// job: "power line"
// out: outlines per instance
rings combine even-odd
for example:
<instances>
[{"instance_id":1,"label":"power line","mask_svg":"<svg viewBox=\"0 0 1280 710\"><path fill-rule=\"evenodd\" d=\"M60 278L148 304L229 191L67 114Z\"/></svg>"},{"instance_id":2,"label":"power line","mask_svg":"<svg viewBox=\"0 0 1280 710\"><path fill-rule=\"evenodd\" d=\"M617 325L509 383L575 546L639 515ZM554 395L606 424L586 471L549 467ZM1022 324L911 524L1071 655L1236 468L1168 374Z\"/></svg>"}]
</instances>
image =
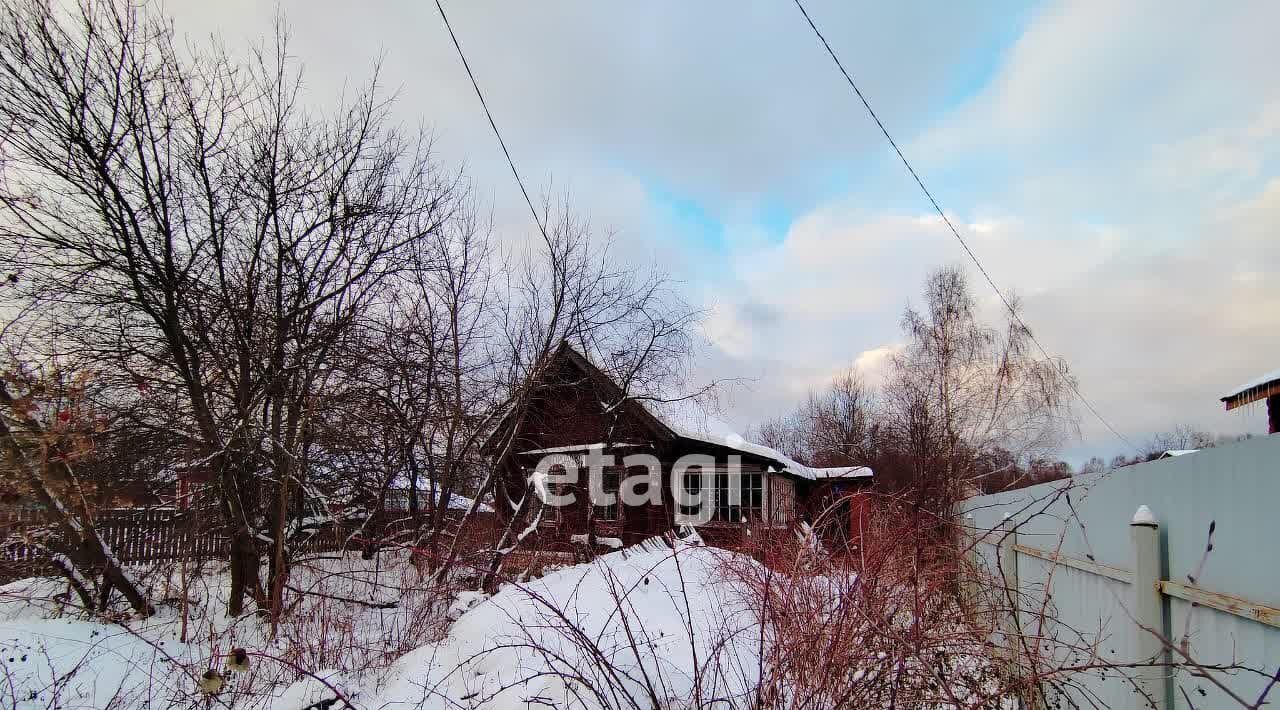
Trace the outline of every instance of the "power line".
<instances>
[{"instance_id":1,"label":"power line","mask_svg":"<svg viewBox=\"0 0 1280 710\"><path fill-rule=\"evenodd\" d=\"M435 4L450 36L457 53L468 76L495 136L534 220L544 240L550 246L551 241L544 224L540 218L504 140L498 128L481 90L445 12L440 0L435 0Z\"/></svg>"},{"instance_id":2,"label":"power line","mask_svg":"<svg viewBox=\"0 0 1280 710\"><path fill-rule=\"evenodd\" d=\"M843 76L925 196L985 279L1009 311L1011 315L1028 335L1044 357L1048 360L1054 360L1039 341L989 274L974 252L946 214L901 150L851 76L800 0L793 1ZM1137 452L1137 447L1106 420L1094 406L1081 392L1073 379L1067 377L1067 383L1076 396L1097 419L1121 441Z\"/></svg>"}]
</instances>

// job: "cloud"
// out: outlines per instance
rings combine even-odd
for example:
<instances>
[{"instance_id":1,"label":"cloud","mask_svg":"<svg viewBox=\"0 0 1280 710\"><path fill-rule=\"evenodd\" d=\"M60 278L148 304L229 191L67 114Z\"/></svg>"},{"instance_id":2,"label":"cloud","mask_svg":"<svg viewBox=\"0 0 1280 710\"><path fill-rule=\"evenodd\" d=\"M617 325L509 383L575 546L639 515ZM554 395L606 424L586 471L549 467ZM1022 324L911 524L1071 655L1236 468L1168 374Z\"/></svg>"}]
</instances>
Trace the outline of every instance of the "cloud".
<instances>
[{"instance_id":1,"label":"cloud","mask_svg":"<svg viewBox=\"0 0 1280 710\"><path fill-rule=\"evenodd\" d=\"M893 357L903 350L901 344L889 344L862 351L853 361L853 368L865 381L874 386L883 383L889 373Z\"/></svg>"},{"instance_id":2,"label":"cloud","mask_svg":"<svg viewBox=\"0 0 1280 710\"><path fill-rule=\"evenodd\" d=\"M1280 341L1280 241L1273 238L1280 221L1280 182L1277 178L1260 193L1225 208L1207 211L1193 231L1204 236L1176 245L1163 244L1132 228L1080 226L1070 230L1029 217L990 222L974 233L976 250L991 257L984 262L1022 296L1025 318L1051 353L1065 357L1079 378L1082 390L1113 424L1141 444L1151 433L1185 423L1224 433L1259 430L1257 415L1224 414L1217 400L1233 383L1273 368ZM730 339L722 349L732 357L755 365L775 401L748 400L757 417L802 397L851 363L866 373L881 373L897 334L897 318L908 299L916 302L924 270L954 260L949 237L923 219L895 218L849 224L823 223L831 242L855 245L827 250L821 265L810 259L814 235L800 228L770 254L768 278L749 273L742 284L781 283L795 286L775 289L746 288L742 291L777 315L763 326L741 319L724 329ZM1084 440L1070 447L1077 454L1118 450L1103 426L1080 408ZM973 289L991 323L1002 318L1002 307L984 282L969 268ZM894 259L891 243L908 256Z\"/></svg>"},{"instance_id":3,"label":"cloud","mask_svg":"<svg viewBox=\"0 0 1280 710\"><path fill-rule=\"evenodd\" d=\"M879 135L865 118L794 7L784 4L692 3L669 1L631 4L445 3L453 24L506 139L531 184L545 186L553 174L559 184L591 195L593 208L608 212L608 195L591 189L597 175L619 172L662 184L676 194L695 195L720 217L755 209L762 199L807 207L831 187L830 180L884 151ZM392 2L375 5L296 0L279 6L292 28L293 52L306 66L311 94L322 99L365 79L380 55L385 86L398 92L398 113L411 125L424 121L438 132L443 157L454 163L466 162L482 183L506 193L510 176L432 3ZM990 3L985 17L960 6L933 5L924 24L917 9L893 4L855 7L842 3L813 3L811 11L854 66L876 67L863 76L864 87L898 125L919 126L927 120L933 100L956 83L962 58L1000 39L1007 21L992 23L991 17L1015 17L1014 2ZM216 30L234 47L269 32L274 6L250 2L213 3L167 0L181 30L198 38ZM500 193L498 204L513 202Z\"/></svg>"},{"instance_id":4,"label":"cloud","mask_svg":"<svg viewBox=\"0 0 1280 710\"><path fill-rule=\"evenodd\" d=\"M1183 421L1221 430L1258 429L1258 414L1225 415L1216 401L1220 389L1274 367L1280 343L1280 85L1271 77L1280 60L1280 4L1266 1L1209 4L1069 0L1025 8L1008 2L984 6L814 3L810 11L998 284L1023 296L1027 318L1046 347L1068 358L1091 399L1116 425L1136 438ZM452 20L522 172L536 193L568 194L601 232L616 230L615 247L628 261L659 263L681 282L689 301L708 309L707 346L693 366L704 377L744 379L725 407L738 426L781 413L833 374L855 363L874 371L899 334L898 319L931 268L968 259L891 154L794 9L785 4L671 3L627 5L447 4ZM398 90L397 117L432 127L443 164L464 166L493 210L497 231L512 244L533 227L432 5L419 3L286 2L281 9L293 24L294 52L307 67L308 96L321 102L365 78L381 53L384 85ZM233 46L269 31L273 8L254 2L214 3L168 0L180 29L198 37L217 30ZM1087 421L1074 453L1119 451L1098 424ZM999 316L999 301L971 271L985 313ZM672 199L696 208L697 225L672 214Z\"/></svg>"}]
</instances>

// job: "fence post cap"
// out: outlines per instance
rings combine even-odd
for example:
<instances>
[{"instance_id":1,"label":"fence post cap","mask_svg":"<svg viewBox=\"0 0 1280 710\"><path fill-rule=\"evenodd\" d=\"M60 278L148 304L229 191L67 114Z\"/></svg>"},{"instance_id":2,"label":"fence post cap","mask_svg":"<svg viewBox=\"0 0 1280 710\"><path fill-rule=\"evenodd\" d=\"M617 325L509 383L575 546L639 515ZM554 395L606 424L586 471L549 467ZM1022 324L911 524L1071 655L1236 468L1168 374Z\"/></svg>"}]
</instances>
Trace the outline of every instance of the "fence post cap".
<instances>
[{"instance_id":1,"label":"fence post cap","mask_svg":"<svg viewBox=\"0 0 1280 710\"><path fill-rule=\"evenodd\" d=\"M1134 526L1139 526L1158 527L1158 523L1152 511L1147 505L1143 504L1138 507L1134 514L1130 524Z\"/></svg>"}]
</instances>

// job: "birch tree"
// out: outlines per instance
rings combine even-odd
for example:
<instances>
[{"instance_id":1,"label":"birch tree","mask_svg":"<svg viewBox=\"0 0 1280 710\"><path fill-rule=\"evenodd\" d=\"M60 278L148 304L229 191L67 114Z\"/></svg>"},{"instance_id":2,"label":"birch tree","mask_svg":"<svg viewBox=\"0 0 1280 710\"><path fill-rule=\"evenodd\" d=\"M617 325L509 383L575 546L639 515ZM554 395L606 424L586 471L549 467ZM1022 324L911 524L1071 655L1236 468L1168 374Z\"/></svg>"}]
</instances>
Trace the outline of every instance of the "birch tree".
<instances>
[{"instance_id":1,"label":"birch tree","mask_svg":"<svg viewBox=\"0 0 1280 710\"><path fill-rule=\"evenodd\" d=\"M1065 362L1039 356L1030 333L1017 316L1017 300L997 328L983 323L963 270L943 267L926 278L923 310L907 308L901 322L907 345L893 358L891 375L884 391L886 421L892 432L895 463L906 470L907 480L900 482L921 494L920 504L936 514L944 514L959 494L961 483L973 477L983 456L999 449L1008 452L1011 465L1028 464L1051 453L1075 427L1069 399L1073 381Z\"/></svg>"}]
</instances>

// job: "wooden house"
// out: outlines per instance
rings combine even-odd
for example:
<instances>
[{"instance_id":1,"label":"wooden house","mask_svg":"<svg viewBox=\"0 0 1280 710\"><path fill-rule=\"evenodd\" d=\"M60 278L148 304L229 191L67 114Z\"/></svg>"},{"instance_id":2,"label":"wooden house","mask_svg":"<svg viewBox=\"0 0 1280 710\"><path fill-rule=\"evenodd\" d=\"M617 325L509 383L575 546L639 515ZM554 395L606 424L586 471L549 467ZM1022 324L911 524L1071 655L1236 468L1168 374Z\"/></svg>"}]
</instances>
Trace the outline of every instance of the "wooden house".
<instances>
[{"instance_id":1,"label":"wooden house","mask_svg":"<svg viewBox=\"0 0 1280 710\"><path fill-rule=\"evenodd\" d=\"M644 494L655 477L647 466L624 466L623 456L651 455L660 471L661 492L642 505L628 505L619 500L610 505L592 505L586 475L578 475L576 482L562 484L557 494L573 493L574 503L541 511L537 533L546 542L571 542L589 534L613 544L632 544L676 527L678 504L671 487L673 471L679 471L686 490L698 494L709 509L709 519L696 525L703 539L714 544L731 544L748 530L785 531L834 499L869 486L873 472L865 467L811 468L769 447L749 442L689 400L663 401L630 395L590 360L565 343L557 351L524 411L507 413L486 445L488 455L506 462L500 476L508 500L520 500L531 476L545 456L578 463L583 474L590 453L616 458L616 465L603 468L602 491L617 494L625 483ZM699 455L715 463L688 467L690 455ZM506 457L497 449L509 446ZM499 514L510 505L498 504Z\"/></svg>"}]
</instances>

